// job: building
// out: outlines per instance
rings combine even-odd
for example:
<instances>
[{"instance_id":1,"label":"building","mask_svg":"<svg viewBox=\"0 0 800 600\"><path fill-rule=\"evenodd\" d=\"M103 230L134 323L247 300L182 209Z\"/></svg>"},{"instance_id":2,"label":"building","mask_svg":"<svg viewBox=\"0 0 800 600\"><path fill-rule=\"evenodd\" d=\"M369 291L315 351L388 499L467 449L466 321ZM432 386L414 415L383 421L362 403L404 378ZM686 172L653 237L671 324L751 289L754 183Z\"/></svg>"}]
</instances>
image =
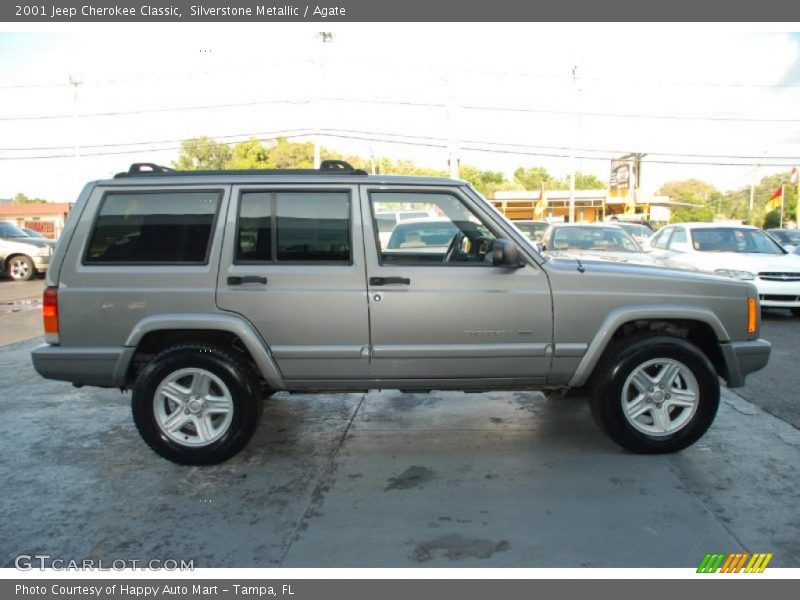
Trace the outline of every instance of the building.
<instances>
[{"instance_id":1,"label":"building","mask_svg":"<svg viewBox=\"0 0 800 600\"><path fill-rule=\"evenodd\" d=\"M51 203L0 203L0 221L10 222L19 227L29 228L39 232L51 239L57 239L63 230L67 216L74 204L70 203Z\"/></svg>"},{"instance_id":2,"label":"building","mask_svg":"<svg viewBox=\"0 0 800 600\"><path fill-rule=\"evenodd\" d=\"M637 192L636 202L628 202L625 198L612 197L606 189L600 190L574 190L575 221L588 223L602 221L609 217L616 216L620 218L638 218L658 223L666 223L670 221L672 208L679 206L696 206L691 204L677 202L668 197ZM568 221L570 192L566 190L550 190L545 192L533 191L498 191L490 202L511 220L519 220Z\"/></svg>"}]
</instances>

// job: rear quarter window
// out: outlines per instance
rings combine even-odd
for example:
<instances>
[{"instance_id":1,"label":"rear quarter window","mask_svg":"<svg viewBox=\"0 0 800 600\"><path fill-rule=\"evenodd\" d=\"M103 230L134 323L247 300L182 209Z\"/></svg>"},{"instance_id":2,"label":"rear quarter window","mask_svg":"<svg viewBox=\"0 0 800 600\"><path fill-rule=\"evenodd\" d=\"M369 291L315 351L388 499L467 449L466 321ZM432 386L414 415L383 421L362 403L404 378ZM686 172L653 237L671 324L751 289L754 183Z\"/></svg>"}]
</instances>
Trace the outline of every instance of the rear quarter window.
<instances>
[{"instance_id":1,"label":"rear quarter window","mask_svg":"<svg viewBox=\"0 0 800 600\"><path fill-rule=\"evenodd\" d=\"M221 191L186 191L182 192L131 192L109 193L103 198L92 231L84 262L90 264L203 264L207 262L213 226L218 212L221 195Z\"/></svg>"}]
</instances>

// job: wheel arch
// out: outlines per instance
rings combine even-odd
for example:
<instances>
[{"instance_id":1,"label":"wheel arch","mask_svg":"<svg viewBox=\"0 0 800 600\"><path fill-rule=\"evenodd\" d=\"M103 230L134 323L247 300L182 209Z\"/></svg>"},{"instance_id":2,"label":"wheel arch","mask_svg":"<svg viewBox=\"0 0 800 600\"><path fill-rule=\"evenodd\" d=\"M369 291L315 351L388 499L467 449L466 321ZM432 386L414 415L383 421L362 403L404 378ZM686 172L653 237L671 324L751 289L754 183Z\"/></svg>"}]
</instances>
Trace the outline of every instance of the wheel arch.
<instances>
[{"instance_id":1,"label":"wheel arch","mask_svg":"<svg viewBox=\"0 0 800 600\"><path fill-rule=\"evenodd\" d=\"M713 311L703 307L665 306L651 306L642 307L629 307L617 309L609 314L596 333L569 383L569 387L580 387L586 384L603 356L621 337L644 330L667 333L687 339L700 348L709 358L720 376L727 378L728 373L727 364L720 345L730 340L727 330Z\"/></svg>"},{"instance_id":2,"label":"wheel arch","mask_svg":"<svg viewBox=\"0 0 800 600\"><path fill-rule=\"evenodd\" d=\"M141 359L169 345L191 342L228 345L241 353L250 361L254 369L264 380L271 390L276 391L285 389L285 383L281 373L269 350L268 345L249 322L239 316L220 314L164 314L144 318L135 325L125 343L126 351L124 360L117 366L118 378L128 384Z\"/></svg>"}]
</instances>

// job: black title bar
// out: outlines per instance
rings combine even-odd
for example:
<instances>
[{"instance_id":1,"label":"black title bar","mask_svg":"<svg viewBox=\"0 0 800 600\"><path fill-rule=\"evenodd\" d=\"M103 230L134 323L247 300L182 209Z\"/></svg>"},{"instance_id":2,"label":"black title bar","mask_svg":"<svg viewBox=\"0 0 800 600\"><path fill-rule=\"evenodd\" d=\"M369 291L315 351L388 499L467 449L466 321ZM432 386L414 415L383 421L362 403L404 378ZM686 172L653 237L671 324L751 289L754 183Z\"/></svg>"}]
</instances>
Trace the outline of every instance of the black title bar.
<instances>
[{"instance_id":1,"label":"black title bar","mask_svg":"<svg viewBox=\"0 0 800 600\"><path fill-rule=\"evenodd\" d=\"M8 22L42 23L47 22L359 22L581 22L776 22L789 23L800 19L800 4L777 0L761 0L754 2L739 0L672 0L644 2L640 0L488 0L484 2L469 0L330 0L319 3L267 3L256 0L231 0L223 1L175 0L171 2L139 0L102 0L16 1L0 3L0 20Z\"/></svg>"}]
</instances>

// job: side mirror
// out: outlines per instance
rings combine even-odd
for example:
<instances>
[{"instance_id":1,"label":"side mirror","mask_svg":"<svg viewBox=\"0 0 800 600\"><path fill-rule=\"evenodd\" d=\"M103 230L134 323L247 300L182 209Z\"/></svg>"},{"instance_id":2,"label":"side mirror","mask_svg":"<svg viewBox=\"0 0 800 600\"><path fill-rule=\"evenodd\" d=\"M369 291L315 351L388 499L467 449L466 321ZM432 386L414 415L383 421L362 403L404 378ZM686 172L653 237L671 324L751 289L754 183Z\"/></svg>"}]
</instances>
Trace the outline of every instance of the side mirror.
<instances>
[{"instance_id":1,"label":"side mirror","mask_svg":"<svg viewBox=\"0 0 800 600\"><path fill-rule=\"evenodd\" d=\"M493 266L513 268L520 268L524 264L518 247L513 243L507 240L501 239L494 240L493 251Z\"/></svg>"}]
</instances>

